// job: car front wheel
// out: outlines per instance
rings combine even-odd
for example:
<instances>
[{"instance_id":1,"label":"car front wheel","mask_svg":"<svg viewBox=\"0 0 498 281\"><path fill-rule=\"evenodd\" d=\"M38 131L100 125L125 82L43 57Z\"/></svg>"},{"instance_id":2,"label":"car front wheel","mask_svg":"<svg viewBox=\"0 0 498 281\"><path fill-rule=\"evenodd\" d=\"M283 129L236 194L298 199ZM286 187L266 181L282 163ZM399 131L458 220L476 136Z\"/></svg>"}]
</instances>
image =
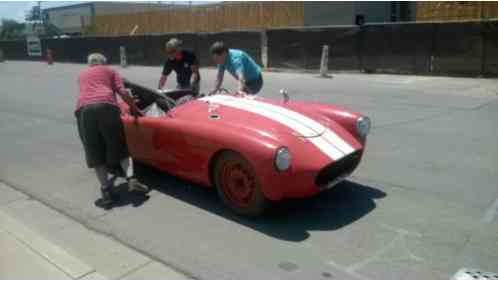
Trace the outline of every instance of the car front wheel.
<instances>
[{"instance_id":1,"label":"car front wheel","mask_svg":"<svg viewBox=\"0 0 498 281\"><path fill-rule=\"evenodd\" d=\"M239 154L234 152L224 152L217 160L215 167L215 184L219 195L223 202L238 214L249 216L256 216L261 214L268 207L269 202L261 191L261 186L258 178L251 164L243 157Z\"/></svg>"}]
</instances>

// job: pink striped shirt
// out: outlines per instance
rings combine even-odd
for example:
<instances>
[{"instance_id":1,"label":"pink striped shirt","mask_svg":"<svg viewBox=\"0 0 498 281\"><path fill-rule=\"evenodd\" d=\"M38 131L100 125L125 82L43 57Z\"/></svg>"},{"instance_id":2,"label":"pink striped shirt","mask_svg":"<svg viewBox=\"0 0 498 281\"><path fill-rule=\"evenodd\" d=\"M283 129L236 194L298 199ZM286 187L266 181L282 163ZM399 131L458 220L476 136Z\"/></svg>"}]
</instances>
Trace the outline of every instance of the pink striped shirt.
<instances>
[{"instance_id":1,"label":"pink striped shirt","mask_svg":"<svg viewBox=\"0 0 498 281\"><path fill-rule=\"evenodd\" d=\"M91 66L80 72L78 79L79 89L79 95L76 107L76 111L86 105L100 103L106 103L118 106L116 93L128 94L123 84L123 82L119 74L114 70L109 67L102 65L97 65L95 66Z\"/></svg>"}]
</instances>

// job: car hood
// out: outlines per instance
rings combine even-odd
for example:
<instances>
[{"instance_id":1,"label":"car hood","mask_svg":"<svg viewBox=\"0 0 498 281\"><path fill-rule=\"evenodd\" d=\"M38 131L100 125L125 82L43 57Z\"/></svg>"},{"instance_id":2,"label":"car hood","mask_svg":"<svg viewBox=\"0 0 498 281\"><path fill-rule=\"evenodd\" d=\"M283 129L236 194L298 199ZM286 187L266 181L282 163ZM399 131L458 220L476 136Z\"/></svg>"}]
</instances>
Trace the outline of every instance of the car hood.
<instances>
[{"instance_id":1,"label":"car hood","mask_svg":"<svg viewBox=\"0 0 498 281\"><path fill-rule=\"evenodd\" d=\"M363 147L347 130L333 120L327 118L313 111L312 107L306 109L294 107L291 103L287 103L259 98L249 97L237 97L225 95L214 95L193 101L175 108L171 113L172 117L204 124L209 122L216 126L221 126L227 129L227 136L234 130L245 130L255 132L263 137L279 140L284 145L303 143L296 140L302 139L311 144L329 158L335 161Z\"/></svg>"},{"instance_id":2,"label":"car hood","mask_svg":"<svg viewBox=\"0 0 498 281\"><path fill-rule=\"evenodd\" d=\"M178 118L184 118L202 122L210 121L229 125L243 129L263 130L267 133L281 135L286 135L290 134L295 136L307 138L317 137L323 135L332 120L317 114L310 113L302 114L283 104L276 104L262 98L250 97L237 97L226 95L214 95L197 100L177 109L174 114Z\"/></svg>"}]
</instances>

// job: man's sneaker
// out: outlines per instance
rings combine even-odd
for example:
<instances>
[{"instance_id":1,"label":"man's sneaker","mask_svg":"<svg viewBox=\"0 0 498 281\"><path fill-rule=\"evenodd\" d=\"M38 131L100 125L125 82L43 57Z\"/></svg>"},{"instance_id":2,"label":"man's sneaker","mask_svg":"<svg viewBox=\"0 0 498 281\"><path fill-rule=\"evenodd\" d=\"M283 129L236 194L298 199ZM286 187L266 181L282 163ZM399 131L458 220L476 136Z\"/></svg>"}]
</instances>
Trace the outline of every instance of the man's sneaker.
<instances>
[{"instance_id":1,"label":"man's sneaker","mask_svg":"<svg viewBox=\"0 0 498 281\"><path fill-rule=\"evenodd\" d=\"M131 178L128 181L129 192L136 191L144 193L148 193L149 192L149 188L145 185L141 183L135 178Z\"/></svg>"}]
</instances>

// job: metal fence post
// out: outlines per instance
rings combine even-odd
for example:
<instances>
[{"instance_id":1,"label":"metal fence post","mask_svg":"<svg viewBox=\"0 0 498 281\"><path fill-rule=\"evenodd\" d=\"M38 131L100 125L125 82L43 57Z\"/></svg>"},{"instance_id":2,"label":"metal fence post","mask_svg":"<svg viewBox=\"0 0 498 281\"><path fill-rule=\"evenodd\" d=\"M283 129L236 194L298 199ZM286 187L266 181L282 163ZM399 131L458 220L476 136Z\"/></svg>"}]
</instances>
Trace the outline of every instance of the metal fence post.
<instances>
[{"instance_id":1,"label":"metal fence post","mask_svg":"<svg viewBox=\"0 0 498 281\"><path fill-rule=\"evenodd\" d=\"M480 75L483 76L487 75L486 74L486 69L487 49L487 24L485 23L481 23L481 45L482 43L481 50L481 71Z\"/></svg>"},{"instance_id":2,"label":"metal fence post","mask_svg":"<svg viewBox=\"0 0 498 281\"><path fill-rule=\"evenodd\" d=\"M364 48L364 36L365 30L363 25L361 25L359 26L360 30L357 41L358 43L358 49L357 47L359 62L359 69L362 73L364 70L364 58L363 54Z\"/></svg>"},{"instance_id":3,"label":"metal fence post","mask_svg":"<svg viewBox=\"0 0 498 281\"><path fill-rule=\"evenodd\" d=\"M329 52L329 46L327 45L323 45L322 52L320 70L320 76L326 78L326 77L330 77L328 74L328 70Z\"/></svg>"},{"instance_id":4,"label":"metal fence post","mask_svg":"<svg viewBox=\"0 0 498 281\"><path fill-rule=\"evenodd\" d=\"M263 30L261 33L261 59L263 66L264 70L268 68L268 39L266 30Z\"/></svg>"},{"instance_id":5,"label":"metal fence post","mask_svg":"<svg viewBox=\"0 0 498 281\"><path fill-rule=\"evenodd\" d=\"M125 68L126 67L127 67L126 50L124 46L121 46L120 49L120 61L121 67Z\"/></svg>"},{"instance_id":6,"label":"metal fence post","mask_svg":"<svg viewBox=\"0 0 498 281\"><path fill-rule=\"evenodd\" d=\"M431 75L434 71L434 60L437 48L437 45L436 40L438 31L438 27L436 23L433 23L432 26L433 26L432 30L431 47L430 56L428 57L429 61L429 73L431 73Z\"/></svg>"}]
</instances>

